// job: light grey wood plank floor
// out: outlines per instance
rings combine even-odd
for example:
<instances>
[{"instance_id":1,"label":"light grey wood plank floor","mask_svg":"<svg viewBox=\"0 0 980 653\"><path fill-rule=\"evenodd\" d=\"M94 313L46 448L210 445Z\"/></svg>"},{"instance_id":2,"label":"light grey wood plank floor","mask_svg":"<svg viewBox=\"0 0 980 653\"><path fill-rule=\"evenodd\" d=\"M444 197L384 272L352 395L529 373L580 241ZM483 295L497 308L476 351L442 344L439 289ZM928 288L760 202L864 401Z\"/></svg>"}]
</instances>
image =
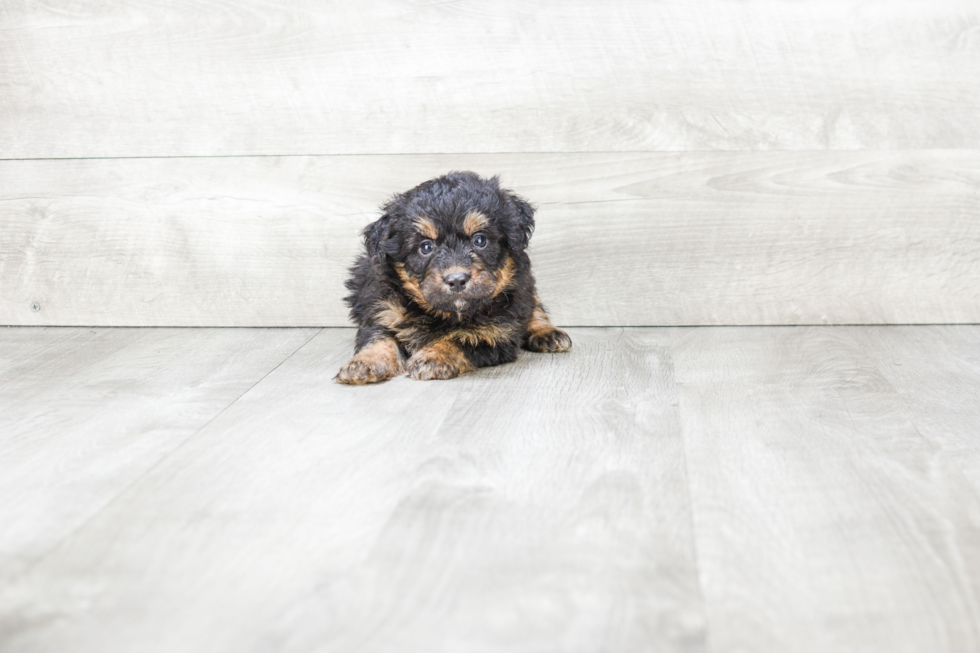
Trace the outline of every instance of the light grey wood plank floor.
<instances>
[{"instance_id":1,"label":"light grey wood plank floor","mask_svg":"<svg viewBox=\"0 0 980 653\"><path fill-rule=\"evenodd\" d=\"M907 651L980 649L980 576L977 565L980 495L964 475L980 476L980 467L969 468L938 439L925 439L899 393L886 375L897 364L914 376L922 368L936 376L964 367L948 342L966 335L976 347L980 327L951 333L944 327L913 329L833 328L684 330L676 332L675 370L684 428L701 578L713 644L718 650ZM957 428L976 432L980 425L968 408L959 407ZM974 365L971 376L945 381L959 387L977 389L980 378ZM937 356L931 360L907 349L917 340L927 342ZM862 342L890 347L891 358L871 356ZM923 387L922 400L928 405L934 401L934 391ZM966 446L975 464L980 440Z\"/></svg>"},{"instance_id":2,"label":"light grey wood plank floor","mask_svg":"<svg viewBox=\"0 0 980 653\"><path fill-rule=\"evenodd\" d=\"M0 329L0 576L0 587L23 573L226 408L318 331L314 329L272 330L265 329L243 330L217 329L193 332L176 329L4 329Z\"/></svg>"},{"instance_id":3,"label":"light grey wood plank floor","mask_svg":"<svg viewBox=\"0 0 980 653\"><path fill-rule=\"evenodd\" d=\"M330 377L351 352L353 330L230 330L108 330L18 328L0 330L4 430L0 442L6 512L21 506L19 529L0 529L2 560L30 560L0 584L0 650L7 652L76 651L665 651L972 651L980 647L980 499L977 388L980 384L980 327L900 327L573 329L574 349L561 356L523 354L518 362L444 382L416 383L403 377L374 387L338 387ZM155 443L153 425L191 411L198 425L169 448ZM50 536L61 515L88 504L86 512L55 538ZM129 459L138 468L125 487L105 491ZM71 465L60 463L86 448L92 455ZM101 434L114 428L119 434L115 450ZM32 482L45 472L59 483Z\"/></svg>"}]
</instances>

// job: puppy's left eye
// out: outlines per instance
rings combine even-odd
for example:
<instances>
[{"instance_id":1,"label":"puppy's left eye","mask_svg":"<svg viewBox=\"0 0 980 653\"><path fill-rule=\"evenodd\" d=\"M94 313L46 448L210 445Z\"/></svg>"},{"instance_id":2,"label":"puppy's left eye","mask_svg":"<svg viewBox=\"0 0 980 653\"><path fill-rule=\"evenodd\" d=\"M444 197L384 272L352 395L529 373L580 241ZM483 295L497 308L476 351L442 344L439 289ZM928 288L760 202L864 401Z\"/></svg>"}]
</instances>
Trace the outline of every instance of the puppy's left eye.
<instances>
[{"instance_id":1,"label":"puppy's left eye","mask_svg":"<svg viewBox=\"0 0 980 653\"><path fill-rule=\"evenodd\" d=\"M485 235L479 233L473 236L472 241L475 247L482 248L486 246L488 241Z\"/></svg>"}]
</instances>

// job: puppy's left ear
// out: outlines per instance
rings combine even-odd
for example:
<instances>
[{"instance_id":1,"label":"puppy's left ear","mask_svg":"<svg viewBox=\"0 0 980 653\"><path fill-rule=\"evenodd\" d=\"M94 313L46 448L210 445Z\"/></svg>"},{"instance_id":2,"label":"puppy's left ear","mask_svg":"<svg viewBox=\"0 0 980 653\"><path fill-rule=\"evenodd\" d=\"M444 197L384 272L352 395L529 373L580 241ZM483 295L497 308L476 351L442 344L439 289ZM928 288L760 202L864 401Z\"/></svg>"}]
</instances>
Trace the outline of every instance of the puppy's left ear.
<instances>
[{"instance_id":1,"label":"puppy's left ear","mask_svg":"<svg viewBox=\"0 0 980 653\"><path fill-rule=\"evenodd\" d=\"M534 207L520 196L507 192L514 209L515 216L512 224L506 225L505 234L511 249L517 252L523 251L528 245L535 226L533 216L535 211Z\"/></svg>"}]
</instances>

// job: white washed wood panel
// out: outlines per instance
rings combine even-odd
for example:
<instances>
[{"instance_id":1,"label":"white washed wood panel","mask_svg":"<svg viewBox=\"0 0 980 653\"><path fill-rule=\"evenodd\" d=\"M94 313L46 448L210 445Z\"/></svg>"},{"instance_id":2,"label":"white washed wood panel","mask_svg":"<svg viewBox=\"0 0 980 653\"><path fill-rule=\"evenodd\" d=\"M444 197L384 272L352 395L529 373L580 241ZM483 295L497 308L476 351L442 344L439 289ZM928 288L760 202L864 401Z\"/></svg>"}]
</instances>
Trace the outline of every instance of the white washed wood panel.
<instances>
[{"instance_id":1,"label":"white washed wood panel","mask_svg":"<svg viewBox=\"0 0 980 653\"><path fill-rule=\"evenodd\" d=\"M360 246L359 230L377 216L377 207L391 193L448 170L472 168L483 174L502 173L504 183L530 198L539 207L531 251L542 296L560 325L672 325L980 322L980 154L976 151L926 152L669 153L369 156L122 160L0 161L0 324L34 325L347 326L342 281Z\"/></svg>"},{"instance_id":2,"label":"white washed wood panel","mask_svg":"<svg viewBox=\"0 0 980 653\"><path fill-rule=\"evenodd\" d=\"M4 2L0 5L0 158L276 154L696 150L902 149L980 147L980 6L961 0L879 3L845 1L664 3L641 0L459 1L383 0L349 3L240 1L234 2Z\"/></svg>"},{"instance_id":3,"label":"white washed wood panel","mask_svg":"<svg viewBox=\"0 0 980 653\"><path fill-rule=\"evenodd\" d=\"M672 351L685 441L700 573L713 651L796 651L801 653L885 651L955 653L980 649L980 546L980 500L976 479L976 423L961 408L945 421L957 431L973 435L970 443L935 432L921 432L912 421L930 411L906 413L906 398L930 403L937 397L928 385L906 384L902 398L878 365L909 367L902 375L913 379L921 370L934 379L941 368L961 370L959 397L979 382L976 366L958 364L950 331L944 327L848 328L678 329ZM862 340L884 339L896 355L872 360L857 336ZM977 327L964 327L974 348L977 343Z\"/></svg>"},{"instance_id":4,"label":"white washed wood panel","mask_svg":"<svg viewBox=\"0 0 980 653\"><path fill-rule=\"evenodd\" d=\"M516 363L472 373L449 382L419 382L403 377L375 386L354 388L335 384L330 377L352 352L354 330L324 330L24 576L0 588L0 637L6 651L279 651L484 651L489 652L706 651L706 625L698 589L683 448L669 353L663 331L574 330L575 349L562 355L522 354Z\"/></svg>"}]
</instances>

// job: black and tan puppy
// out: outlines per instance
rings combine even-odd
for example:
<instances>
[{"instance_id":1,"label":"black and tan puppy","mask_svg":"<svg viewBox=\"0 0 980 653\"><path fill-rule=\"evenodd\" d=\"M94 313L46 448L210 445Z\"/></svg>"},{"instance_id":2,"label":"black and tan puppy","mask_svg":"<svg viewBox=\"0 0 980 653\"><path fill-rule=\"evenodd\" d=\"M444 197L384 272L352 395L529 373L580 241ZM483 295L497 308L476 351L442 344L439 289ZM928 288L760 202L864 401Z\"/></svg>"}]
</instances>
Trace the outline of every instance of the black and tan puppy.
<instances>
[{"instance_id":1,"label":"black and tan puppy","mask_svg":"<svg viewBox=\"0 0 980 653\"><path fill-rule=\"evenodd\" d=\"M471 172L453 172L394 196L383 208L383 216L364 230L366 253L359 257L345 286L352 292L346 299L357 328L355 356L334 377L342 384L362 384L380 382L406 372L414 379L449 379L474 369L515 361L520 346L535 352L564 352L572 346L570 337L551 323L536 294L529 258L525 251L534 226L532 206L512 192L500 188L497 178L483 179Z\"/></svg>"}]
</instances>

